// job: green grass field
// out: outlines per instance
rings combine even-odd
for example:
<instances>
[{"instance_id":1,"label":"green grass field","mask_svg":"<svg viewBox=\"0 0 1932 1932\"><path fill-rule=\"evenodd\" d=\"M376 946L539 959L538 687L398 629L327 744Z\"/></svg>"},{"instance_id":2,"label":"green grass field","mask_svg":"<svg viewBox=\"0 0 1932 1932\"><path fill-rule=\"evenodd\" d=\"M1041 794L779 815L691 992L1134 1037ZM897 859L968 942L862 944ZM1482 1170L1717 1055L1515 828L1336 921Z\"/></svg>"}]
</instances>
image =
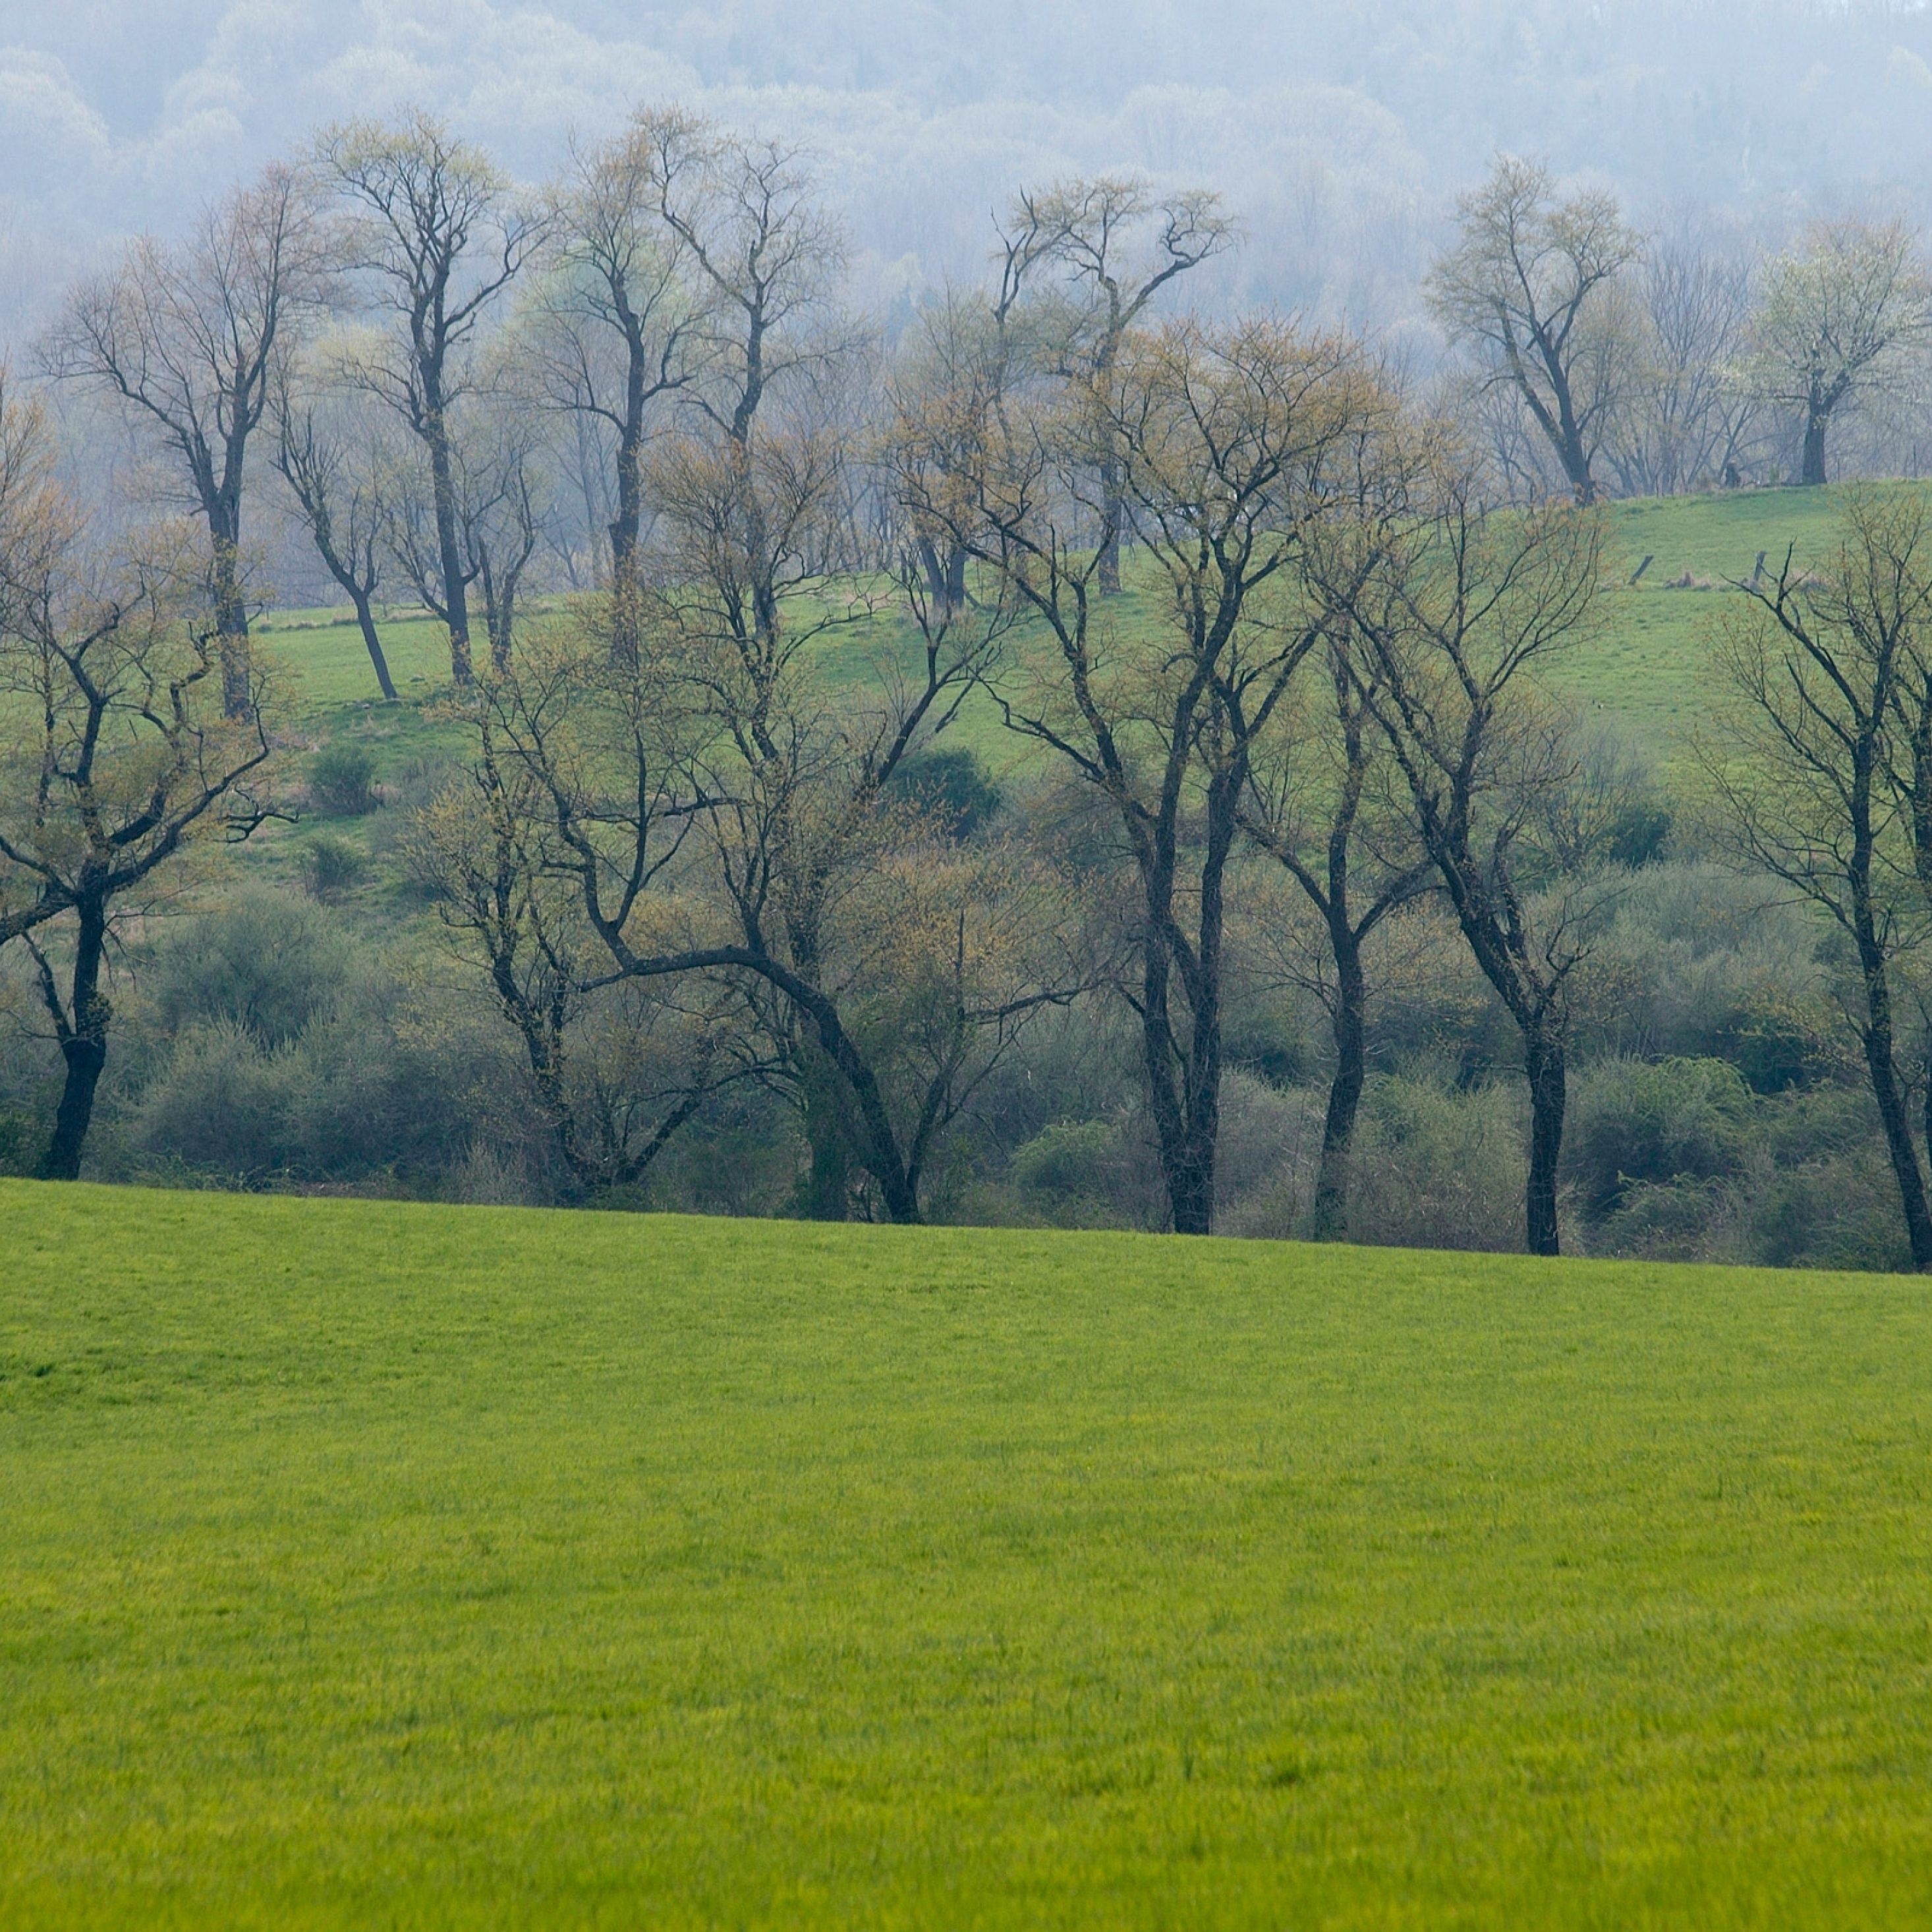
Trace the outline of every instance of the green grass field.
<instances>
[{"instance_id":1,"label":"green grass field","mask_svg":"<svg viewBox=\"0 0 1932 1932\"><path fill-rule=\"evenodd\" d=\"M1023 1232L854 1228L0 1185L0 1924L70 1927L1919 1927L1932 1922L1932 1303L1919 1281Z\"/></svg>"},{"instance_id":2,"label":"green grass field","mask_svg":"<svg viewBox=\"0 0 1932 1932\"><path fill-rule=\"evenodd\" d=\"M1708 699L1707 667L1714 620L1727 601L1720 591L1670 589L1684 574L1714 586L1750 576L1759 550L1774 566L1790 542L1808 560L1826 550L1845 493L1835 487L1622 502L1610 506L1611 533L1601 633L1562 662L1556 678L1582 702L1669 761ZM438 626L421 616L406 616L380 626L401 700L394 706L380 704L359 631L338 611L272 613L260 640L274 658L291 712L320 734L359 734L370 740L380 767L431 741L460 748L461 734L422 715L448 683L447 644ZM886 612L874 620L831 632L815 652L829 676L856 686L871 682L881 652L914 656L913 634L904 620ZM989 705L968 706L957 730L996 772L1025 757ZM1159 622L1158 590L1150 581L1130 592L1108 617L1131 628ZM1627 580L1646 554L1654 560L1635 587Z\"/></svg>"}]
</instances>

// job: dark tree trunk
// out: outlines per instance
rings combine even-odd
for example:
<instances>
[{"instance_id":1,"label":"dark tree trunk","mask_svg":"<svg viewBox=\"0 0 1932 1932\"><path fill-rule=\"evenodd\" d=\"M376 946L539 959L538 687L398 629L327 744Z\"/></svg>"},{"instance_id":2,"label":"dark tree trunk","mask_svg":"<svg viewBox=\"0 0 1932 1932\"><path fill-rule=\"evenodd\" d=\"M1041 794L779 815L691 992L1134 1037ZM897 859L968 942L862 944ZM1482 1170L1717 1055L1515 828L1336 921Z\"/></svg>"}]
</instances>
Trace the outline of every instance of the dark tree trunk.
<instances>
[{"instance_id":1,"label":"dark tree trunk","mask_svg":"<svg viewBox=\"0 0 1932 1932\"><path fill-rule=\"evenodd\" d=\"M640 590L637 556L637 518L621 514L609 526L612 551L612 661L619 668L636 669L640 660Z\"/></svg>"},{"instance_id":2,"label":"dark tree trunk","mask_svg":"<svg viewBox=\"0 0 1932 1932\"><path fill-rule=\"evenodd\" d=\"M98 1085L105 1061L111 1009L98 985L106 949L105 907L82 905L77 932L68 1016L63 1020L57 1012L65 1079L52 1137L38 1166L39 1178L58 1180L77 1180Z\"/></svg>"},{"instance_id":3,"label":"dark tree trunk","mask_svg":"<svg viewBox=\"0 0 1932 1932\"><path fill-rule=\"evenodd\" d=\"M1366 1076L1365 986L1358 942L1343 911L1330 920L1330 943L1337 973L1336 1000L1330 1016L1336 1059L1328 1095L1318 1174L1311 1217L1311 1234L1318 1241L1345 1239L1347 1230L1347 1194L1354 1134Z\"/></svg>"},{"instance_id":4,"label":"dark tree trunk","mask_svg":"<svg viewBox=\"0 0 1932 1932\"><path fill-rule=\"evenodd\" d=\"M1100 593L1103 596L1117 594L1120 588L1120 531L1124 514L1118 464L1109 462L1102 468L1103 532L1097 560L1096 578Z\"/></svg>"},{"instance_id":5,"label":"dark tree trunk","mask_svg":"<svg viewBox=\"0 0 1932 1932\"><path fill-rule=\"evenodd\" d=\"M1222 1054L1221 1008L1225 871L1238 827L1237 802L1246 781L1246 765L1239 763L1217 773L1208 788L1205 844L1199 877L1198 922L1192 961L1183 971L1173 933L1178 828L1171 820L1160 827L1142 886L1147 922L1140 1002L1144 1063L1174 1232L1188 1234L1209 1234L1214 1220ZM1178 1049L1171 1005L1178 971L1183 980L1192 1019L1184 1060Z\"/></svg>"},{"instance_id":6,"label":"dark tree trunk","mask_svg":"<svg viewBox=\"0 0 1932 1932\"><path fill-rule=\"evenodd\" d=\"M1560 1252L1557 1209L1557 1185L1567 1101L1567 1077L1563 1042L1540 1029L1525 1030L1526 1071L1532 1109L1528 1170L1526 1191L1526 1246L1532 1255L1554 1256Z\"/></svg>"},{"instance_id":7,"label":"dark tree trunk","mask_svg":"<svg viewBox=\"0 0 1932 1932\"><path fill-rule=\"evenodd\" d=\"M815 1039L800 1038L798 1049L802 1123L809 1157L808 1166L794 1190L795 1207L801 1219L842 1222L850 1216L853 1154L844 1117L849 1102L839 1072Z\"/></svg>"},{"instance_id":8,"label":"dark tree trunk","mask_svg":"<svg viewBox=\"0 0 1932 1932\"><path fill-rule=\"evenodd\" d=\"M397 701L398 696L374 618L371 603L368 594L356 590L352 592L358 622L383 698L389 701Z\"/></svg>"},{"instance_id":9,"label":"dark tree trunk","mask_svg":"<svg viewBox=\"0 0 1932 1932\"><path fill-rule=\"evenodd\" d=\"M926 580L928 594L938 616L950 618L964 608L967 601L965 580L967 552L958 544L950 544L943 560L936 544L929 538L922 537L918 542L922 572Z\"/></svg>"},{"instance_id":10,"label":"dark tree trunk","mask_svg":"<svg viewBox=\"0 0 1932 1932\"><path fill-rule=\"evenodd\" d=\"M1888 976L1882 949L1862 895L1855 906L1855 924L1866 1000L1867 1022L1862 1030L1870 1082L1899 1191L1912 1263L1918 1270L1932 1268L1932 1214L1897 1076ZM1928 1098L1928 1118L1932 1118L1932 1098Z\"/></svg>"},{"instance_id":11,"label":"dark tree trunk","mask_svg":"<svg viewBox=\"0 0 1932 1932\"><path fill-rule=\"evenodd\" d=\"M1800 482L1802 486L1820 486L1826 483L1826 443L1829 413L1815 408L1808 413L1803 441Z\"/></svg>"}]
</instances>

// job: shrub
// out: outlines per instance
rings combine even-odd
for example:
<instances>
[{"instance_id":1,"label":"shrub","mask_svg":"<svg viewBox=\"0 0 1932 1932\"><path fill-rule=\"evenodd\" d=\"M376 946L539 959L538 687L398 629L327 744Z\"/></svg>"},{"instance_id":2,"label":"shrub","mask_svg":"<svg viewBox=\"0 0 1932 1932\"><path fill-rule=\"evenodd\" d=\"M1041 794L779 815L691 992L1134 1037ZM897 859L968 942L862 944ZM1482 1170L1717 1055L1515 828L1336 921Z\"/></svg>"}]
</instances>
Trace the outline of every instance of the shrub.
<instances>
[{"instance_id":1,"label":"shrub","mask_svg":"<svg viewBox=\"0 0 1932 1932\"><path fill-rule=\"evenodd\" d=\"M902 761L894 772L889 788L899 796L914 800L945 820L953 836L964 840L995 817L1003 802L1001 794L968 748L929 748Z\"/></svg>"},{"instance_id":2,"label":"shrub","mask_svg":"<svg viewBox=\"0 0 1932 1932\"><path fill-rule=\"evenodd\" d=\"M148 1155L241 1180L257 1178L286 1166L288 1153L286 1058L265 1049L256 1036L230 1019L197 1023L177 1040L159 1075L149 1083L134 1109L130 1138L136 1148Z\"/></svg>"},{"instance_id":3,"label":"shrub","mask_svg":"<svg viewBox=\"0 0 1932 1932\"><path fill-rule=\"evenodd\" d=\"M1126 1137L1118 1122L1099 1119L1052 1123L1015 1150L1008 1163L1006 1181L1031 1213L1058 1225L1074 1226L1134 1224L1142 1218L1132 1196L1138 1192L1138 1166Z\"/></svg>"},{"instance_id":4,"label":"shrub","mask_svg":"<svg viewBox=\"0 0 1932 1932\"><path fill-rule=\"evenodd\" d=\"M359 816L373 810L379 802L372 787L373 764L368 752L359 746L332 742L311 759L309 769L309 793L316 810L326 817Z\"/></svg>"},{"instance_id":5,"label":"shrub","mask_svg":"<svg viewBox=\"0 0 1932 1932\"><path fill-rule=\"evenodd\" d=\"M1706 1181L1739 1171L1749 1144L1753 1096L1737 1070L1722 1060L1674 1057L1651 1064L1625 1058L1602 1063L1586 1070L1575 1084L1564 1152L1568 1176L1578 1188L1585 1216L1600 1221L1622 1206L1630 1184Z\"/></svg>"},{"instance_id":6,"label":"shrub","mask_svg":"<svg viewBox=\"0 0 1932 1932\"><path fill-rule=\"evenodd\" d=\"M33 1172L51 1124L26 1109L0 1108L0 1175L25 1176Z\"/></svg>"},{"instance_id":7,"label":"shrub","mask_svg":"<svg viewBox=\"0 0 1932 1932\"><path fill-rule=\"evenodd\" d=\"M310 841L303 855L303 875L305 887L314 897L325 899L357 885L366 874L368 864L362 854L344 840L320 835Z\"/></svg>"},{"instance_id":8,"label":"shrub","mask_svg":"<svg viewBox=\"0 0 1932 1932\"><path fill-rule=\"evenodd\" d=\"M200 1021L224 1021L244 1029L266 1047L280 1045L299 1036L320 1012L332 1006L355 968L356 952L350 935L334 914L292 896L259 886L238 890L220 910L188 920L157 946L146 976L155 1014L165 1032L178 1032Z\"/></svg>"},{"instance_id":9,"label":"shrub","mask_svg":"<svg viewBox=\"0 0 1932 1932\"><path fill-rule=\"evenodd\" d=\"M1373 1244L1512 1252L1522 1247L1526 1156L1514 1090L1501 1084L1456 1088L1432 1066L1371 1082L1365 1095L1353 1166L1348 1216L1350 1239Z\"/></svg>"}]
</instances>

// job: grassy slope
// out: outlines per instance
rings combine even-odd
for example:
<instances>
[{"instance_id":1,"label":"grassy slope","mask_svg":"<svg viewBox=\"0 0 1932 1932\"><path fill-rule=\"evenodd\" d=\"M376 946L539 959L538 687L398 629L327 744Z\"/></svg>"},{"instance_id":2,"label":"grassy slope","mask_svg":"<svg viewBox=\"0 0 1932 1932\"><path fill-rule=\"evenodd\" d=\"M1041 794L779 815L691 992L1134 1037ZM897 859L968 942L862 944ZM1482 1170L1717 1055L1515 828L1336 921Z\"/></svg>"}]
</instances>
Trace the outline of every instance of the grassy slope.
<instances>
[{"instance_id":1,"label":"grassy slope","mask_svg":"<svg viewBox=\"0 0 1932 1932\"><path fill-rule=\"evenodd\" d=\"M640 1925L1868 1926L1932 1921L1932 1672L1927 1520L1932 1304L1916 1281L987 1232L851 1229L0 1186L0 1922L10 1926Z\"/></svg>"},{"instance_id":2,"label":"grassy slope","mask_svg":"<svg viewBox=\"0 0 1932 1932\"><path fill-rule=\"evenodd\" d=\"M1758 550L1778 560L1787 542L1796 543L1801 557L1818 556L1827 545L1844 493L1838 490L1780 490L1615 504L1604 634L1566 663L1560 675L1580 696L1664 752L1697 713L1711 624L1722 603L1716 595L1665 587L1686 572L1716 583L1750 575ZM296 713L319 730L378 732L378 749L393 754L418 742L418 706L447 682L446 647L435 625L419 617L383 626L385 645L404 702L394 709L373 704L374 682L359 633L352 623L314 622L333 614L286 612L270 617L262 641L276 654ZM904 625L886 619L878 629L835 632L821 654L834 675L869 682L878 650L908 644ZM1014 754L988 708L962 721L964 732L996 766ZM1126 601L1122 620L1131 626L1158 621L1158 599L1151 586ZM1628 577L1645 554L1655 557L1640 585L1629 588Z\"/></svg>"},{"instance_id":3,"label":"grassy slope","mask_svg":"<svg viewBox=\"0 0 1932 1932\"><path fill-rule=\"evenodd\" d=\"M1742 492L1722 496L1626 502L1612 507L1610 578L1601 635L1566 659L1558 675L1582 700L1666 758L1697 719L1708 695L1705 676L1715 623L1733 600L1719 592L1672 590L1666 586L1686 573L1718 585L1751 577L1757 552L1766 551L1768 568L1780 562L1786 544L1795 544L1800 561L1818 558L1828 550L1844 493L1830 488ZM1636 587L1627 580L1646 554L1654 559Z\"/></svg>"}]
</instances>

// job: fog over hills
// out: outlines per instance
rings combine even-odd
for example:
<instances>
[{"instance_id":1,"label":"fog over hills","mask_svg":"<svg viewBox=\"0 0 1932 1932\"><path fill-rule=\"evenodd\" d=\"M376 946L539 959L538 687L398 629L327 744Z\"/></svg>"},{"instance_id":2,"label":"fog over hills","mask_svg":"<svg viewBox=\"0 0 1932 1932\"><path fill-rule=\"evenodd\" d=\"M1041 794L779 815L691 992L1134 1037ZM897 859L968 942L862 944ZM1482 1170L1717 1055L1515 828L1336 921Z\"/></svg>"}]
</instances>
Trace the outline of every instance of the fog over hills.
<instances>
[{"instance_id":1,"label":"fog over hills","mask_svg":"<svg viewBox=\"0 0 1932 1932\"><path fill-rule=\"evenodd\" d=\"M859 293L881 302L978 267L992 208L1018 184L1077 170L1131 167L1219 186L1244 218L1249 244L1222 272L1236 292L1400 333L1414 314L1414 281L1454 196L1500 146L1607 180L1651 220L1702 206L1773 233L1808 212L1850 204L1918 212L1932 177L1932 18L1923 7L1775 0L722 0L704 7L643 0L13 0L0 14L0 332L16 338L44 315L54 284L112 238L146 226L166 230L232 179L330 118L425 102L531 180L554 167L572 130L602 131L638 100L672 98L812 146L854 230Z\"/></svg>"}]
</instances>

